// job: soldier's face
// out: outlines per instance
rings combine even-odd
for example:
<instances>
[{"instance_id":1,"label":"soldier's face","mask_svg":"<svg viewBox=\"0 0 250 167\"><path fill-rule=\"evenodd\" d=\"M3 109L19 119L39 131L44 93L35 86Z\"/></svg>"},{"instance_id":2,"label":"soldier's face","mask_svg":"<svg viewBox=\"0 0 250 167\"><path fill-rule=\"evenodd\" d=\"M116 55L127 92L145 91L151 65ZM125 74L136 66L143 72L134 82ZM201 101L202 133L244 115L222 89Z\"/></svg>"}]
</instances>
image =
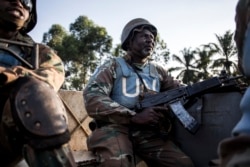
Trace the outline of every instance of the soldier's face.
<instances>
[{"instance_id":1,"label":"soldier's face","mask_svg":"<svg viewBox=\"0 0 250 167\"><path fill-rule=\"evenodd\" d=\"M28 20L29 16L29 10L30 10L24 3L24 1L21 2L20 0L0 0L0 23L3 24L11 24L16 25L17 30L18 29L22 28L26 21Z\"/></svg>"},{"instance_id":2,"label":"soldier's face","mask_svg":"<svg viewBox=\"0 0 250 167\"><path fill-rule=\"evenodd\" d=\"M133 40L132 40L130 48L135 54L136 52L138 56L142 58L145 58L151 55L153 52L155 44L155 41L154 36L149 30L145 29L140 32L136 33Z\"/></svg>"}]
</instances>

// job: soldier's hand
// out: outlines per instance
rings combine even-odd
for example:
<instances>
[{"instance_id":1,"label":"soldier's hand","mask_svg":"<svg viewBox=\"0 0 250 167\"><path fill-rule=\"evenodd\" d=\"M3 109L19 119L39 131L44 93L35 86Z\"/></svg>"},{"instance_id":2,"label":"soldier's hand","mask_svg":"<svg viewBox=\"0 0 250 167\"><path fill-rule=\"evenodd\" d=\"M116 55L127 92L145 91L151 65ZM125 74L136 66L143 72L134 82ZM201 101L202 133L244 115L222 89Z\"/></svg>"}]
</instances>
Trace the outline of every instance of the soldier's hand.
<instances>
[{"instance_id":1,"label":"soldier's hand","mask_svg":"<svg viewBox=\"0 0 250 167\"><path fill-rule=\"evenodd\" d=\"M2 86L11 82L15 81L18 77L16 73L10 69L2 67L0 67L0 85Z\"/></svg>"},{"instance_id":2,"label":"soldier's hand","mask_svg":"<svg viewBox=\"0 0 250 167\"><path fill-rule=\"evenodd\" d=\"M151 107L149 108L144 109L139 113L138 113L134 116L131 118L131 122L137 124L143 125L150 124L157 124L159 120L163 117L163 114L160 112L158 112L163 110L163 108L161 107Z\"/></svg>"},{"instance_id":3,"label":"soldier's hand","mask_svg":"<svg viewBox=\"0 0 250 167\"><path fill-rule=\"evenodd\" d=\"M169 109L165 107L159 106L155 106L157 107L152 107L154 110L155 111L162 114L163 112L167 113L165 112L169 112Z\"/></svg>"}]
</instances>

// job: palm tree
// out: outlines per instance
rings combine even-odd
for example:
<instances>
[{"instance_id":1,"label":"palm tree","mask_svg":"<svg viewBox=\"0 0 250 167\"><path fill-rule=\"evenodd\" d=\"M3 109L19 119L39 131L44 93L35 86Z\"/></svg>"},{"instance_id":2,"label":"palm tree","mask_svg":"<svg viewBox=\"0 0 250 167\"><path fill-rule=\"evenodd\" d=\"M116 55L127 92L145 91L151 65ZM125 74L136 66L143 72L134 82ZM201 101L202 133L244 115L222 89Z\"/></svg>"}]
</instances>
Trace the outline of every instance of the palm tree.
<instances>
[{"instance_id":1,"label":"palm tree","mask_svg":"<svg viewBox=\"0 0 250 167\"><path fill-rule=\"evenodd\" d=\"M203 48L197 48L195 52L198 57L199 57L196 61L196 66L200 71L198 75L200 79L204 80L209 78L210 76L211 78L211 72L208 70L211 69L211 63L213 62L212 58L217 52L217 50L215 50L209 45L211 44L206 44L208 45L204 45L200 46Z\"/></svg>"},{"instance_id":2,"label":"palm tree","mask_svg":"<svg viewBox=\"0 0 250 167\"><path fill-rule=\"evenodd\" d=\"M198 76L199 71L194 68L196 68L194 64L195 62L195 57L194 55L195 51L194 51L189 48L185 48L179 52L183 53L182 54L182 59L181 57L176 55L171 55L173 56L173 60L178 62L181 66L173 67L169 69L169 71L170 73L174 71L179 71L181 72L177 75L177 79L182 79L182 82L186 84L191 84L198 81L199 80L197 76Z\"/></svg>"},{"instance_id":3,"label":"palm tree","mask_svg":"<svg viewBox=\"0 0 250 167\"><path fill-rule=\"evenodd\" d=\"M209 45L214 47L214 50L216 50L220 57L219 57L215 60L214 61L212 67L214 68L218 68L222 67L228 74L230 74L233 72L238 71L236 60L232 60L232 58L236 58L237 54L237 49L233 39L233 33L229 30L222 36L215 34L218 41L218 44L214 43L209 43L211 44ZM233 69L233 70L231 73L231 69Z\"/></svg>"}]
</instances>

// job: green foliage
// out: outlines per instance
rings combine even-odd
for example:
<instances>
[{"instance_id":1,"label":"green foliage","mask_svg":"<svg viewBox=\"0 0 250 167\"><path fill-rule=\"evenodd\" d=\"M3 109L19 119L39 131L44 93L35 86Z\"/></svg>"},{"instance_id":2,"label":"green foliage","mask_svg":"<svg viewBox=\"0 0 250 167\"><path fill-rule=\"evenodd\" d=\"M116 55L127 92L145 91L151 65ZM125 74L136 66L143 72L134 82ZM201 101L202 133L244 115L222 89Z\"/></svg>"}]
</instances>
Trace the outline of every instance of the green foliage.
<instances>
[{"instance_id":1,"label":"green foliage","mask_svg":"<svg viewBox=\"0 0 250 167\"><path fill-rule=\"evenodd\" d=\"M82 90L84 85L86 84L89 77L93 72L99 64L99 62L105 60L106 55L110 55L110 51L112 47L112 39L107 33L106 29L102 27L95 25L93 21L84 16L79 16L74 23L70 24L70 29L68 34L60 25L53 25L49 32L45 33L43 42L53 48L57 51L59 56L61 57L65 64L65 69L71 74L66 78L68 89Z\"/></svg>"},{"instance_id":2,"label":"green foliage","mask_svg":"<svg viewBox=\"0 0 250 167\"><path fill-rule=\"evenodd\" d=\"M232 34L229 30L227 31L226 31L224 35L220 36L216 34L215 35L218 42L218 44L214 43L211 43L211 44L214 48L212 49L216 50L219 56L214 61L212 67L216 69L221 67L224 70L229 74L230 74L234 73L238 71L238 67L236 61L237 57L237 48L234 42L233 37L233 32ZM234 60L232 59L235 58Z\"/></svg>"},{"instance_id":3,"label":"green foliage","mask_svg":"<svg viewBox=\"0 0 250 167\"><path fill-rule=\"evenodd\" d=\"M74 22L70 24L68 31L60 25L56 24L52 25L48 32L43 34L43 42L57 51L58 55L61 57L65 64L65 68L68 75L64 86L63 84L63 88L67 89L82 90L87 82L90 76L98 66L108 59L122 56L126 53L121 48L120 44L116 45L113 49L112 44L112 37L108 35L105 28L97 25L85 16L79 16ZM226 70L227 73L235 75L239 73L237 66L237 50L233 40L233 33L227 31L222 36L215 34L218 43L210 43L202 45L194 50L190 48L185 48L180 51L181 55L172 55L173 59L176 63L174 66L169 68L169 72L171 73L175 71L179 73L175 76L186 84L194 83L208 78L214 75L218 75L221 70ZM158 36L156 40L156 47L152 57L154 61L165 64L170 60L170 53L166 43Z\"/></svg>"},{"instance_id":4,"label":"green foliage","mask_svg":"<svg viewBox=\"0 0 250 167\"><path fill-rule=\"evenodd\" d=\"M47 33L44 33L43 38L43 43L45 43L52 47L55 47L61 44L64 37L67 36L66 30L61 26L61 25L56 24L52 25L52 26Z\"/></svg>"},{"instance_id":5,"label":"green foliage","mask_svg":"<svg viewBox=\"0 0 250 167\"><path fill-rule=\"evenodd\" d=\"M211 69L212 69L211 64L213 61L213 57L217 52L217 50L212 49L210 45L211 44L206 44L208 45L202 45L201 48L197 48L194 52L197 57L196 63L196 67L199 71L198 78L200 78L200 80L204 80L210 78L212 76Z\"/></svg>"},{"instance_id":6,"label":"green foliage","mask_svg":"<svg viewBox=\"0 0 250 167\"><path fill-rule=\"evenodd\" d=\"M181 65L175 67L169 68L169 71L170 73L174 71L180 71L178 75L177 74L177 79L181 79L183 83L187 84L191 84L195 82L199 81L199 80L198 76L199 72L196 67L195 64L195 55L194 57L195 51L193 50L190 49L192 48L184 48L184 49L179 52L181 52L181 56L175 55L171 55L173 56L173 60L179 63Z\"/></svg>"},{"instance_id":7,"label":"green foliage","mask_svg":"<svg viewBox=\"0 0 250 167\"><path fill-rule=\"evenodd\" d=\"M120 57L125 54L125 51L121 48L121 44L120 44L116 45L117 46L113 49L113 53L114 57Z\"/></svg>"},{"instance_id":8,"label":"green foliage","mask_svg":"<svg viewBox=\"0 0 250 167\"><path fill-rule=\"evenodd\" d=\"M233 40L233 35L230 31L226 31L224 35L220 36L216 34L216 38L219 43L211 43L202 45L194 50L184 48L181 52L182 56L172 55L174 61L179 62L177 63L182 65L180 66L173 67L169 69L170 72L177 71L180 73L176 77L180 79L187 84L194 83L201 80L207 79L215 75L219 75L223 69L230 75L235 75L239 74L238 70L237 61L237 49Z\"/></svg>"}]
</instances>

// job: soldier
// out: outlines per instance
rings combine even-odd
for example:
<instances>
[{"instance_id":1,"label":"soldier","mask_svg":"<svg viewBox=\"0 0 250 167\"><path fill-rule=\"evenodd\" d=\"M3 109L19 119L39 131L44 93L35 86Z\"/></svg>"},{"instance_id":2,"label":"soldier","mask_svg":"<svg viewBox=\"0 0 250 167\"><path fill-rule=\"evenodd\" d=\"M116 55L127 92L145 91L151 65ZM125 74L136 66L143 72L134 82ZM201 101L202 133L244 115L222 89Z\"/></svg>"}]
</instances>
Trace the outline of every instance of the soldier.
<instances>
[{"instance_id":1,"label":"soldier","mask_svg":"<svg viewBox=\"0 0 250 167\"><path fill-rule=\"evenodd\" d=\"M105 63L99 67L90 79L84 91L84 96L86 109L89 116L94 118L95 124L92 128L93 132L87 140L88 149L92 151L101 158L101 166L110 167L115 167L119 166L130 167L135 165L137 160L135 157L138 156L150 167L161 167L166 166L171 167L194 166L189 157L183 153L171 139L170 133L171 125L171 117L167 114L168 110L163 107L153 107L144 109L141 111L136 110L135 106L136 102L143 98L144 94L164 91L178 87L179 83L169 76L166 69L150 60L152 54L155 47L157 32L156 27L146 20L142 18L136 18L127 23L122 31L121 40L121 47L126 53L123 57L115 58ZM166 113L165 117L162 113Z\"/></svg>"},{"instance_id":2,"label":"soldier","mask_svg":"<svg viewBox=\"0 0 250 167\"><path fill-rule=\"evenodd\" d=\"M67 143L70 139L70 135L68 130L66 113L62 103L58 97L57 92L64 81L64 67L61 60L52 49L44 45L35 43L27 33L31 31L35 26L37 21L36 4L36 0L0 0L0 95L0 166L12 166L19 162L24 157L28 165L32 167L43 166L51 166L66 167L76 166L71 152Z\"/></svg>"},{"instance_id":3,"label":"soldier","mask_svg":"<svg viewBox=\"0 0 250 167\"><path fill-rule=\"evenodd\" d=\"M250 166L250 102L249 104L250 98L250 87L248 87L241 101L240 105L240 109L242 112L242 117L238 123L232 131L232 137L225 139L221 142L219 146L220 166L223 167L245 167ZM237 46L238 52L239 63L238 64L241 71L249 80L250 76L250 68L249 64L250 60L250 18L250 0L239 0L236 7L236 15L235 19L236 23L235 40Z\"/></svg>"}]
</instances>

